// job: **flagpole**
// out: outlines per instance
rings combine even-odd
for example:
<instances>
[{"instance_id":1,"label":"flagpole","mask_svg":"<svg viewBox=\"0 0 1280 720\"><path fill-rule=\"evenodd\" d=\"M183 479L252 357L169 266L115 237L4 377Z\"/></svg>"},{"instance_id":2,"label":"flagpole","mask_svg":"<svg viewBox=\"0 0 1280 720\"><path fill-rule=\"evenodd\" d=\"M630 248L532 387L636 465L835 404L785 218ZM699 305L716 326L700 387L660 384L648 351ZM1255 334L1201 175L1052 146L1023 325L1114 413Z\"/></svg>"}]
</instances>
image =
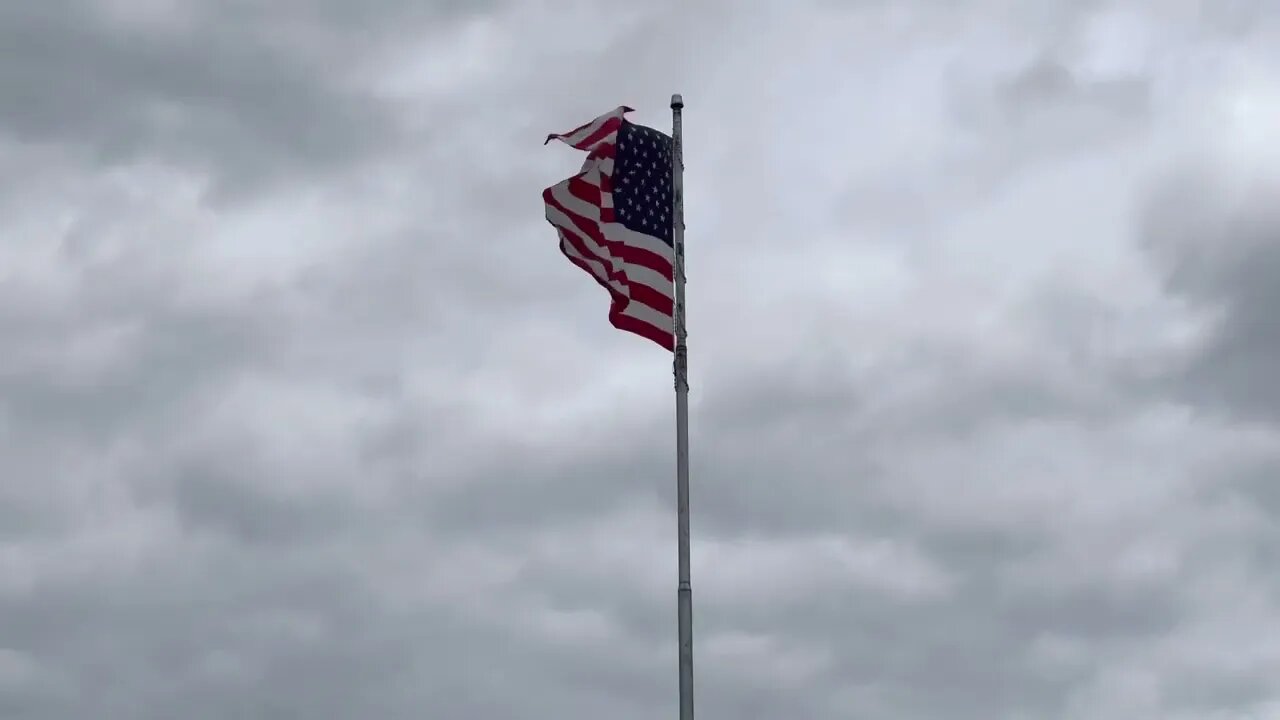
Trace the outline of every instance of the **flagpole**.
<instances>
[{"instance_id":1,"label":"flagpole","mask_svg":"<svg viewBox=\"0 0 1280 720\"><path fill-rule=\"evenodd\" d=\"M682 117L683 101L680 94L673 94L670 105L673 116L672 149L672 188L673 202L672 235L674 255L674 322L675 344L673 367L676 397L678 557L679 713L679 720L694 720L692 649L692 594L690 578L688 411L687 354L685 315L684 230L682 134Z\"/></svg>"}]
</instances>

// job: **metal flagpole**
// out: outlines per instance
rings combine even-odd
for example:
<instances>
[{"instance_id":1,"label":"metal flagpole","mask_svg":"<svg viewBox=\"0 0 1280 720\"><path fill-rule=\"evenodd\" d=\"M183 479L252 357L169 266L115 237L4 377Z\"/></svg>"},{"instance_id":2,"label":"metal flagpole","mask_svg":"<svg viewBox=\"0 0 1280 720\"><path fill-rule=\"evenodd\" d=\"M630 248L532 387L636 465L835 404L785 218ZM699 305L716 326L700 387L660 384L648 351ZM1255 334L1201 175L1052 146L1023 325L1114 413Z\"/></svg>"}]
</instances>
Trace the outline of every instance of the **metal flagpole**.
<instances>
[{"instance_id":1,"label":"metal flagpole","mask_svg":"<svg viewBox=\"0 0 1280 720\"><path fill-rule=\"evenodd\" d=\"M673 201L672 234L675 263L674 270L674 322L675 344L673 368L676 395L678 555L679 720L694 720L692 649L692 596L690 576L688 409L687 354L685 316L684 233L683 200L682 116L683 102L680 94L673 94L670 105L673 115L672 150L672 189Z\"/></svg>"}]
</instances>

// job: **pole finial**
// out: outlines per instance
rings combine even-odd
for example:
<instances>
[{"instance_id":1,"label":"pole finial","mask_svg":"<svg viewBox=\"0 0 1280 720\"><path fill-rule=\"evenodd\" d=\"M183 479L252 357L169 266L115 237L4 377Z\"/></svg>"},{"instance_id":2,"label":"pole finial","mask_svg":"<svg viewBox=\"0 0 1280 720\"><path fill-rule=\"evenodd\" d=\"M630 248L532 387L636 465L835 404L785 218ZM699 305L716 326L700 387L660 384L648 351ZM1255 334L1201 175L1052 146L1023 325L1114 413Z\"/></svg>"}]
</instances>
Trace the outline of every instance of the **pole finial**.
<instances>
[{"instance_id":1,"label":"pole finial","mask_svg":"<svg viewBox=\"0 0 1280 720\"><path fill-rule=\"evenodd\" d=\"M670 105L671 109L682 109L684 104L681 94L677 93L672 95Z\"/></svg>"}]
</instances>

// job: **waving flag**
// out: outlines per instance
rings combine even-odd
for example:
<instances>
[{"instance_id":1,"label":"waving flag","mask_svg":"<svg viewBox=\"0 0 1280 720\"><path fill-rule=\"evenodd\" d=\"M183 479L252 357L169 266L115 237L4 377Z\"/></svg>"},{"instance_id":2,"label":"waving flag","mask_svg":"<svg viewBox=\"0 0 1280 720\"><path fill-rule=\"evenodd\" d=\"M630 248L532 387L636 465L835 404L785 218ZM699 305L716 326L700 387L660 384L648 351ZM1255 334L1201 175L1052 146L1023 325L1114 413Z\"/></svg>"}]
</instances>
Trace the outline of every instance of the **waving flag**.
<instances>
[{"instance_id":1,"label":"waving flag","mask_svg":"<svg viewBox=\"0 0 1280 720\"><path fill-rule=\"evenodd\" d=\"M623 106L567 133L549 135L546 142L557 139L588 154L579 173L543 191L547 219L558 231L561 252L608 291L612 300L608 317L613 327L648 338L670 351L674 349L672 149L670 136L653 129L626 121L624 115L632 109Z\"/></svg>"}]
</instances>

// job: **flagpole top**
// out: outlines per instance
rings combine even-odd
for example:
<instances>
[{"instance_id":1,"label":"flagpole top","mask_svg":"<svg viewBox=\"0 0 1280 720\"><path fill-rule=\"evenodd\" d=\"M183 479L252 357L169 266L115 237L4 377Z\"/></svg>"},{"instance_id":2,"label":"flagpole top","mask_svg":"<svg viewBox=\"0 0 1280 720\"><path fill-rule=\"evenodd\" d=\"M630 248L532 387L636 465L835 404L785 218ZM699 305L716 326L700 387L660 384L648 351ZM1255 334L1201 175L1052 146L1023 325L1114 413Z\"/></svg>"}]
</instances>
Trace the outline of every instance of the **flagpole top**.
<instances>
[{"instance_id":1,"label":"flagpole top","mask_svg":"<svg viewBox=\"0 0 1280 720\"><path fill-rule=\"evenodd\" d=\"M684 104L681 94L677 93L672 95L671 99L670 106L673 110L682 109Z\"/></svg>"}]
</instances>

